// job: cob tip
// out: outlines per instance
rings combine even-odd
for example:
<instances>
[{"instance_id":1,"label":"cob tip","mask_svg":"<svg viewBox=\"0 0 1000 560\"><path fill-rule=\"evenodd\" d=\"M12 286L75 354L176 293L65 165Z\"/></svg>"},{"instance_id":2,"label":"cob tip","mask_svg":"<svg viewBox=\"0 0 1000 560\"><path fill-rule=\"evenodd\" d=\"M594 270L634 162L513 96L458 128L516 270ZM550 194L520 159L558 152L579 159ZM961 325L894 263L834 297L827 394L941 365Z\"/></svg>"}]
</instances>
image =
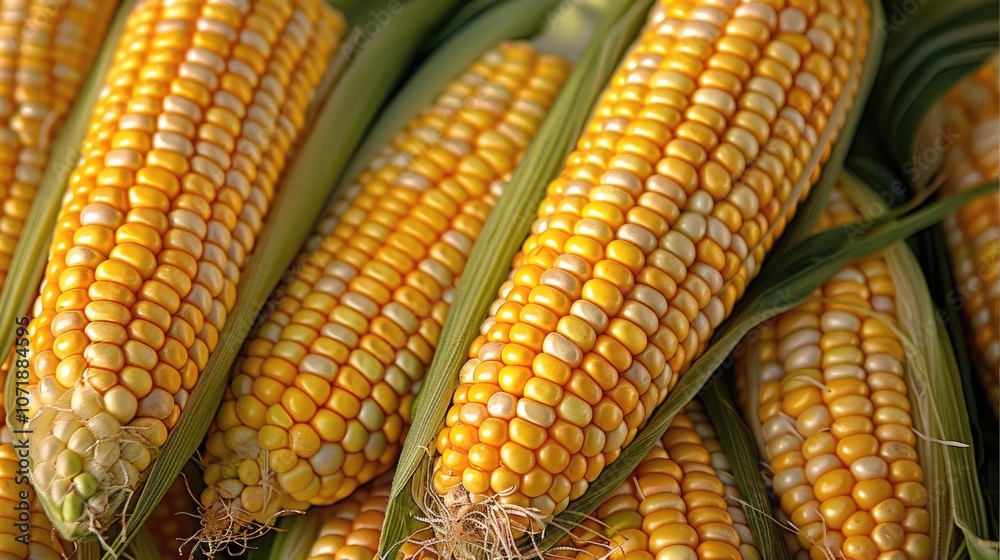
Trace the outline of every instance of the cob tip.
<instances>
[{"instance_id":1,"label":"cob tip","mask_svg":"<svg viewBox=\"0 0 1000 560\"><path fill-rule=\"evenodd\" d=\"M214 558L219 554L225 552L232 556L238 556L250 549L250 541L263 536L269 532L278 518L287 515L304 514L304 510L280 509L276 511L263 523L256 521L253 514L241 507L238 499L228 499L220 497L209 505L199 504L195 517L200 520L200 529L182 544L186 546L192 543L194 552L200 552ZM263 477L260 483L266 497L278 491L267 482L267 477Z\"/></svg>"},{"instance_id":2,"label":"cob tip","mask_svg":"<svg viewBox=\"0 0 1000 560\"><path fill-rule=\"evenodd\" d=\"M419 519L430 526L432 537L425 539L411 537L411 543L419 546L421 550L433 550L441 560L471 560L478 557L519 559L540 556L540 554L522 554L517 547L517 536L532 526L540 526L543 521L537 510L514 504L506 504L499 500L514 491L493 495L474 503L470 494L462 485L455 485L443 497L434 492L422 492L421 508L426 514Z\"/></svg>"},{"instance_id":3,"label":"cob tip","mask_svg":"<svg viewBox=\"0 0 1000 560\"><path fill-rule=\"evenodd\" d=\"M407 550L407 560L429 557L435 560L478 560L482 558L500 558L512 560L522 560L563 557L567 558L582 557L605 560L620 552L621 546L612 546L607 539L592 531L576 534L572 533L572 528L543 515L537 508L512 503L506 499L517 492L514 487L488 496L474 496L461 485L457 485L440 495L435 491L425 492L415 484L414 491L422 515L414 518L427 526L410 536L405 544L416 549ZM543 527L545 531L557 531L568 536L545 554L539 547L538 538L542 536ZM596 558L591 550L595 547L608 550L605 555ZM519 539L527 537L531 546L521 551ZM602 521L588 515L583 518L605 525Z\"/></svg>"},{"instance_id":4,"label":"cob tip","mask_svg":"<svg viewBox=\"0 0 1000 560\"><path fill-rule=\"evenodd\" d=\"M124 426L111 413L101 411L102 396L89 384L82 382L56 403L42 406L26 426L29 431L40 433L73 431L73 447L61 451L57 461L36 463L32 471L33 481L40 489L39 496L53 520L55 526L64 537L71 540L82 535L96 535L104 548L109 548L100 535L115 521L119 511L122 526L126 526L126 514L130 502L145 480L146 471L140 472L135 463L149 463L157 453L156 443L162 438L153 425ZM52 442L50 436L37 444L43 456ZM89 468L91 462L100 469ZM85 455L92 452L92 458Z\"/></svg>"}]
</instances>

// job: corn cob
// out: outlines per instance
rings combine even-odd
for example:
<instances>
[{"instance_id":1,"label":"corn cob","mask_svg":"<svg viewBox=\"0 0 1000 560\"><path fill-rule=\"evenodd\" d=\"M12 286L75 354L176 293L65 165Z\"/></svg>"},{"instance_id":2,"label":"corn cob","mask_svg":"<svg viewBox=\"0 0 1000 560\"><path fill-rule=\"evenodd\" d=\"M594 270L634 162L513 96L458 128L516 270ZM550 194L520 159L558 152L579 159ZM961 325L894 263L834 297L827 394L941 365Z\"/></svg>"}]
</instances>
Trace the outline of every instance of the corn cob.
<instances>
[{"instance_id":1,"label":"corn cob","mask_svg":"<svg viewBox=\"0 0 1000 560\"><path fill-rule=\"evenodd\" d=\"M759 327L759 339L737 364L738 375L744 376L745 415L759 435L759 441L773 471L773 489L783 512L798 530L798 544L804 549L800 557L861 559L888 558L930 559L933 555L928 504L904 372L905 357L902 344L895 330L895 285L883 257L878 255L860 260L841 271L815 293L825 301L809 301ZM819 226L826 229L858 220L860 214L838 190L834 190ZM881 318L892 318L892 326Z\"/></svg>"},{"instance_id":2,"label":"corn cob","mask_svg":"<svg viewBox=\"0 0 1000 560\"><path fill-rule=\"evenodd\" d=\"M83 80L87 75L115 9L115 3L98 0L2 0L0 4L0 203L0 289L4 285L12 256L50 155L49 150L65 115L74 101Z\"/></svg>"},{"instance_id":3,"label":"corn cob","mask_svg":"<svg viewBox=\"0 0 1000 560\"><path fill-rule=\"evenodd\" d=\"M395 464L410 417L410 406L432 357L451 297L472 245L501 190L539 126L568 73L568 65L560 58L537 53L529 43L505 43L483 56L446 87L431 107L416 117L330 208L294 268L292 280L280 287L277 307L245 345L206 443L205 490L202 496L209 542L218 520L226 527L242 514L267 525L280 511L334 503Z\"/></svg>"},{"instance_id":4,"label":"corn cob","mask_svg":"<svg viewBox=\"0 0 1000 560\"><path fill-rule=\"evenodd\" d=\"M867 38L866 7L857 1L750 3L660 1L649 26L613 78L583 137L539 209L539 216L469 353L445 428L439 433L432 477L433 491L460 507L492 498L489 507L538 511L544 523L578 497L624 447L706 345L715 327L728 315L809 186L816 180L854 92Z\"/></svg>"},{"instance_id":5,"label":"corn cob","mask_svg":"<svg viewBox=\"0 0 1000 560\"><path fill-rule=\"evenodd\" d=\"M185 476L180 476L174 482L144 525L150 538L154 541L160 555L163 559L186 557L191 551L188 543L198 530L198 522L194 515L194 499L189 485L197 481ZM185 472L195 469L185 469Z\"/></svg>"},{"instance_id":6,"label":"corn cob","mask_svg":"<svg viewBox=\"0 0 1000 560\"><path fill-rule=\"evenodd\" d=\"M604 558L636 560L658 558L755 560L760 558L740 502L740 494L717 436L699 402L693 401L676 416L667 432L624 483L567 539L545 555L546 559L598 560ZM321 531L308 556L308 560L372 560L376 552L390 487L388 483L381 487L360 489L347 500L316 513L325 517ZM422 549L411 541L403 550L404 557L435 558L433 543Z\"/></svg>"},{"instance_id":7,"label":"corn cob","mask_svg":"<svg viewBox=\"0 0 1000 560\"><path fill-rule=\"evenodd\" d=\"M953 274L962 298L961 305L970 333L970 341L976 352L975 361L987 399L995 415L1000 416L1000 273L1000 195L996 194L972 202L944 221L944 225L953 265ZM1000 176L1000 70L998 58L994 57L975 74L951 91L943 101L944 111L943 122L957 142L946 151L942 172L945 177L941 194L949 194L963 191Z\"/></svg>"},{"instance_id":8,"label":"corn cob","mask_svg":"<svg viewBox=\"0 0 1000 560\"><path fill-rule=\"evenodd\" d=\"M240 273L267 212L286 159L304 126L311 98L323 78L345 22L321 0L221 3L203 0L182 3L145 0L129 16L61 208L29 334L32 355L30 391L32 482L63 535L71 540L112 525L125 501L138 489L175 423L212 351L235 300Z\"/></svg>"}]
</instances>

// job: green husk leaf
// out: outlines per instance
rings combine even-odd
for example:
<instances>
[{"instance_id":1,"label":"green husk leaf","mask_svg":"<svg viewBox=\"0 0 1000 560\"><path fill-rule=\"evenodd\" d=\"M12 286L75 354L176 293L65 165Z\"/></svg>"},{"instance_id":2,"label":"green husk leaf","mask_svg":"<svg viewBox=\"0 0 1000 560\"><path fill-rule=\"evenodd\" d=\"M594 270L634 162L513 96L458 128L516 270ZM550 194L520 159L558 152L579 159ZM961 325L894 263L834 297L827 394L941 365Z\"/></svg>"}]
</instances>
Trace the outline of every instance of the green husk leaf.
<instances>
[{"instance_id":1,"label":"green husk leaf","mask_svg":"<svg viewBox=\"0 0 1000 560\"><path fill-rule=\"evenodd\" d=\"M891 160L900 166L909 160L922 122L940 98L963 77L974 70L989 56L1000 48L1000 5L990 0L950 0L946 2L933 2L906 0L894 0L886 6L887 22L882 34L887 37L886 53L871 105L865 118L868 123L865 132L883 140Z\"/></svg>"},{"instance_id":2,"label":"green husk leaf","mask_svg":"<svg viewBox=\"0 0 1000 560\"><path fill-rule=\"evenodd\" d=\"M36 295L36 291L46 260L39 255L47 255L59 208L66 184L80 156L79 146L82 142L106 75L113 59L114 51L123 32L127 17L139 0L126 0L119 7L109 27L102 46L91 71L52 146L50 159L23 227L24 232L48 232L37 235L25 235L18 241L3 289L0 293L0 348L10 349L14 341L15 319L27 313ZM8 426L22 426L16 419L16 378L8 374L4 391Z\"/></svg>"},{"instance_id":3,"label":"green husk leaf","mask_svg":"<svg viewBox=\"0 0 1000 560\"><path fill-rule=\"evenodd\" d=\"M812 290L800 291L811 282L816 285L837 269L823 268L823 262L814 263L813 278L798 279L808 259L802 253L808 254L806 240L815 239L809 235L823 208L830 189L836 180L874 81L882 51L881 35L877 33L883 17L880 2L869 2L870 11L868 52L861 69L856 96L846 115L844 126L832 147L831 155L809 197L801 206L765 263L758 278L751 283L747 292L730 317L717 330L704 354L681 379L631 443L614 462L608 465L583 496L571 502L565 511L557 516L551 526L576 526L618 487L663 434L678 411L697 394L729 353L749 330L764 320L786 309L798 298L803 297ZM562 536L562 531L544 532L538 544L541 551L552 547ZM812 157L795 190L802 189L813 167L819 165L819 157ZM823 253L816 253L816 257L825 256L841 246L838 240L828 239ZM523 551L532 544L525 540L521 542ZM791 267L783 270L782 263L793 263ZM847 242L856 243L853 232ZM832 128L822 134L833 134Z\"/></svg>"},{"instance_id":4,"label":"green husk leaf","mask_svg":"<svg viewBox=\"0 0 1000 560\"><path fill-rule=\"evenodd\" d=\"M975 465L988 507L990 538L997 539L997 507L1000 502L1000 452L1000 431L995 417L981 388L975 363L971 359L971 352L967 342L961 307L967 304L967 298L954 283L943 231L940 224L911 240L927 280L934 302L938 304L937 312L953 348L956 365L970 417L973 441L978 443L975 449Z\"/></svg>"},{"instance_id":5,"label":"green husk leaf","mask_svg":"<svg viewBox=\"0 0 1000 560\"><path fill-rule=\"evenodd\" d=\"M976 456L969 415L954 412L969 410L959 375L959 369L946 330L939 322L938 313L917 260L907 246L899 242L883 253L895 282L896 294L896 309L900 327L906 332L907 380L911 401L918 402L913 414L915 426L925 434L938 440L960 442L969 446L963 448L929 442L923 438L920 443L932 522L932 538L939 539L937 548L939 558L952 550L950 517L965 537L965 544L972 559L996 558L1000 553L998 543L988 541L989 521L976 469ZM886 209L875 193L848 174L844 183L845 191L856 204L867 212Z\"/></svg>"},{"instance_id":6,"label":"green husk leaf","mask_svg":"<svg viewBox=\"0 0 1000 560\"><path fill-rule=\"evenodd\" d=\"M443 42L447 40L468 23L476 18L482 13L497 4L500 0L468 0L461 8L456 15L449 20L447 25L443 26L436 36L434 40L428 44L428 51L435 51Z\"/></svg>"},{"instance_id":7,"label":"green husk leaf","mask_svg":"<svg viewBox=\"0 0 1000 560\"><path fill-rule=\"evenodd\" d=\"M765 266L731 316L717 330L706 352L679 381L662 405L656 409L644 428L614 462L607 466L582 497L570 503L566 511L555 518L565 524L577 523L604 501L635 467L663 434L678 411L699 392L717 368L731 363L733 350L737 356L742 352L737 346L747 333L761 323L796 306L840 269L859 258L875 253L932 225L974 198L988 194L998 188L998 183L993 181L960 194L940 200L900 218L876 218L859 223L831 229L810 236L791 249L779 260L771 261L771 266ZM544 534L541 546L551 546L560 536Z\"/></svg>"},{"instance_id":8,"label":"green husk leaf","mask_svg":"<svg viewBox=\"0 0 1000 560\"><path fill-rule=\"evenodd\" d=\"M778 526L770 517L771 507L767 491L760 475L760 458L752 436L731 398L722 377L716 376L703 393L701 399L725 449L732 472L736 479L743 499L748 505L743 508L754 536L755 545L763 558L778 560L789 560L788 549Z\"/></svg>"},{"instance_id":9,"label":"green husk leaf","mask_svg":"<svg viewBox=\"0 0 1000 560\"><path fill-rule=\"evenodd\" d=\"M405 5L406 17L396 17L364 44L346 53L352 60L314 118L314 126L288 169L269 218L241 278L237 302L220 336L220 342L198 382L186 407L157 460L129 518L130 527L141 527L202 441L227 384L229 370L244 339L251 329L258 314L306 238L353 152L357 143L382 104L414 59L414 54L458 0L415 0ZM137 532L132 530L116 538L105 558L121 554ZM387 4L387 0L373 6L378 9ZM348 34L356 22L348 21Z\"/></svg>"},{"instance_id":10,"label":"green husk leaf","mask_svg":"<svg viewBox=\"0 0 1000 560\"><path fill-rule=\"evenodd\" d=\"M443 329L437 351L412 408L413 421L400 457L388 506L385 527L381 537L378 558L395 558L400 546L415 531L417 524L410 515L416 511L414 496L422 483L428 454L457 382L457 374L469 345L496 292L509 270L509 264L527 233L547 183L555 176L571 150L598 95L643 21L652 0L644 0L628 5L622 2L582 1L576 4L576 10L592 10L605 24L595 33L532 144L527 151L475 244ZM503 28L518 17L520 1L512 1L483 14L491 26ZM556 18L549 24L570 25L574 22ZM537 11L537 28L544 13Z\"/></svg>"}]
</instances>

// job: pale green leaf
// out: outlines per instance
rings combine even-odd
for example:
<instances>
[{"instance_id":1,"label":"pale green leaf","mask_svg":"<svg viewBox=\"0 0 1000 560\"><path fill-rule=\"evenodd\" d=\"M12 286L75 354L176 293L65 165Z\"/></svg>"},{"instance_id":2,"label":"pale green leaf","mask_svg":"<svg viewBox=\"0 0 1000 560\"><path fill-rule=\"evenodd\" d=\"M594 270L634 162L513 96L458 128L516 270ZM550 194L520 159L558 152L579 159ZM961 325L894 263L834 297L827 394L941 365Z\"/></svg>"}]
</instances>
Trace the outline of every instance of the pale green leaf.
<instances>
[{"instance_id":1,"label":"pale green leaf","mask_svg":"<svg viewBox=\"0 0 1000 560\"><path fill-rule=\"evenodd\" d=\"M752 436L731 398L722 378L718 376L706 388L701 398L726 453L732 472L736 479L743 499L747 503L743 508L754 536L754 543L763 558L778 560L789 560L788 550L780 529L771 516L771 504L761 476L760 457Z\"/></svg>"}]
</instances>

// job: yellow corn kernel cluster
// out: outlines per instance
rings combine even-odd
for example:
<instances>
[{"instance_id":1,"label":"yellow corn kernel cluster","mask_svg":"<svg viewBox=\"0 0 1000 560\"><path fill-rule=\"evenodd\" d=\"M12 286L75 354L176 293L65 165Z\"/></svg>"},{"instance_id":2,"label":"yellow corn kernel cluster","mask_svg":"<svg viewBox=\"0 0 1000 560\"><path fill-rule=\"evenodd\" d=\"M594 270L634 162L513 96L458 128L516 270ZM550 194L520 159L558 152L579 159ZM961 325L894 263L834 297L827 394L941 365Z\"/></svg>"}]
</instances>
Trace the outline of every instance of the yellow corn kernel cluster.
<instances>
[{"instance_id":1,"label":"yellow corn kernel cluster","mask_svg":"<svg viewBox=\"0 0 1000 560\"><path fill-rule=\"evenodd\" d=\"M529 43L504 43L483 56L446 87L430 108L417 115L333 206L297 263L293 280L280 287L278 305L244 348L208 439L203 506L209 508L223 499L234 512L245 512L261 523L270 521L279 510L334 503L395 464L410 417L410 406L432 356L453 292L473 244L509 176L543 120L569 71L565 60L538 53Z\"/></svg>"},{"instance_id":2,"label":"yellow corn kernel cluster","mask_svg":"<svg viewBox=\"0 0 1000 560\"><path fill-rule=\"evenodd\" d=\"M32 481L67 539L110 524L123 500L137 488L179 416L233 306L240 273L265 218L286 159L305 123L306 113L344 28L342 17L320 0L237 2L145 0L129 16L60 212L29 334L32 357L31 379Z\"/></svg>"},{"instance_id":3,"label":"yellow corn kernel cluster","mask_svg":"<svg viewBox=\"0 0 1000 560\"><path fill-rule=\"evenodd\" d=\"M607 558L618 560L688 559L701 560L760 560L760 555L753 543L752 534L740 502L741 497L720 442L700 403L692 401L678 414L665 434L624 483L573 534L546 554L545 559L597 560ZM360 488L346 500L316 512L326 519L310 553L309 560L374 560L390 488L387 484L370 489ZM433 543L408 542L402 550L405 558L434 558Z\"/></svg>"},{"instance_id":4,"label":"yellow corn kernel cluster","mask_svg":"<svg viewBox=\"0 0 1000 560\"><path fill-rule=\"evenodd\" d=\"M824 301L810 301L759 327L759 340L736 367L739 375L757 377L740 386L757 388L755 394L745 395L747 421L758 425L773 475L773 488L782 511L798 530L798 543L815 560L833 557L852 559L896 558L925 559L933 558L928 502L907 393L904 350L894 328L895 324L895 285L883 256L872 256L854 263L831 278L815 295ZM827 228L856 221L861 216L840 191L834 190L819 227ZM882 321L893 317L893 326Z\"/></svg>"},{"instance_id":5,"label":"yellow corn kernel cluster","mask_svg":"<svg viewBox=\"0 0 1000 560\"><path fill-rule=\"evenodd\" d=\"M1000 416L1000 193L973 201L944 221L957 289L962 297L960 304L970 331L969 336L976 353L976 364L989 403L995 415ZM956 143L947 150L942 172L945 177L941 194L949 194L963 191L1000 176L1000 59L993 57L988 63L950 92L943 101L943 123L956 138Z\"/></svg>"},{"instance_id":6,"label":"yellow corn kernel cluster","mask_svg":"<svg viewBox=\"0 0 1000 560\"><path fill-rule=\"evenodd\" d=\"M165 559L182 557L187 558L191 551L187 541L196 533L199 524L193 513L195 504L188 485L196 482L180 475L174 482L144 524L148 534L155 543L161 557Z\"/></svg>"},{"instance_id":7,"label":"yellow corn kernel cluster","mask_svg":"<svg viewBox=\"0 0 1000 560\"><path fill-rule=\"evenodd\" d=\"M851 101L866 42L866 7L859 1L740 3L734 1L660 1L645 32L612 79L586 131L558 179L551 184L537 220L469 354L445 427L438 437L433 483L436 493L468 492L473 502L494 495L504 505L536 508L545 520L579 496L624 447L706 345L714 329L725 319L758 269L764 255L821 169L808 160L826 158L832 141L821 132L840 128L843 118L834 105Z\"/></svg>"},{"instance_id":8,"label":"yellow corn kernel cluster","mask_svg":"<svg viewBox=\"0 0 1000 560\"><path fill-rule=\"evenodd\" d=\"M6 0L0 3L0 288L4 285L14 251L49 158L51 145L84 80L88 74L116 6L115 2L100 0Z\"/></svg>"},{"instance_id":9,"label":"yellow corn kernel cluster","mask_svg":"<svg viewBox=\"0 0 1000 560\"><path fill-rule=\"evenodd\" d=\"M705 560L759 560L761 556L753 542L752 533L742 506L740 493L715 430L699 402L693 400L675 418L659 442L643 459L626 481L574 533L572 541L564 544L581 548L571 554L553 549L548 558L573 558L577 560L596 560L604 558L613 550L611 557L629 560L678 559ZM595 534L603 535L605 539L594 539Z\"/></svg>"}]
</instances>

